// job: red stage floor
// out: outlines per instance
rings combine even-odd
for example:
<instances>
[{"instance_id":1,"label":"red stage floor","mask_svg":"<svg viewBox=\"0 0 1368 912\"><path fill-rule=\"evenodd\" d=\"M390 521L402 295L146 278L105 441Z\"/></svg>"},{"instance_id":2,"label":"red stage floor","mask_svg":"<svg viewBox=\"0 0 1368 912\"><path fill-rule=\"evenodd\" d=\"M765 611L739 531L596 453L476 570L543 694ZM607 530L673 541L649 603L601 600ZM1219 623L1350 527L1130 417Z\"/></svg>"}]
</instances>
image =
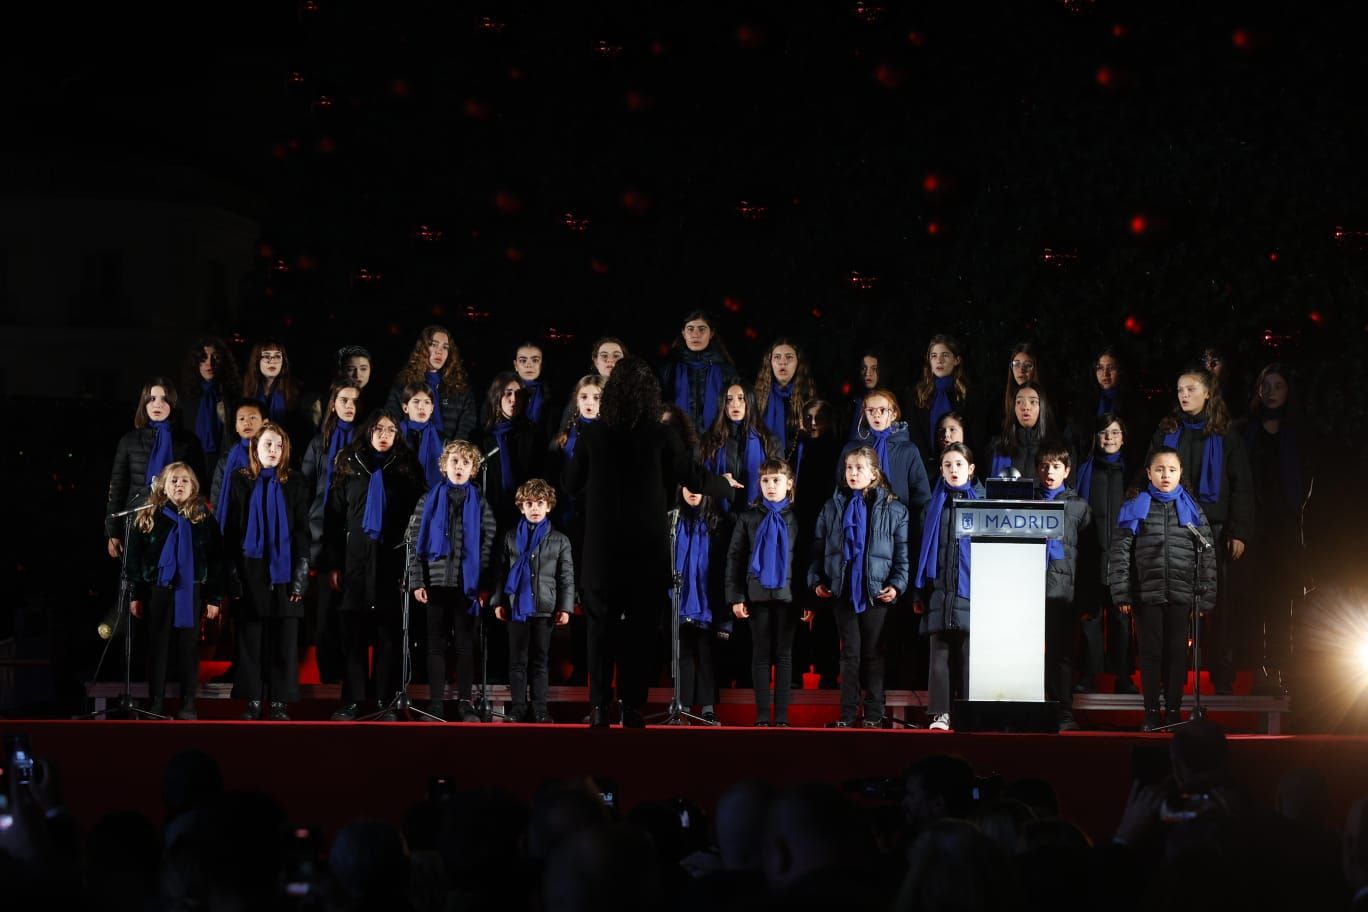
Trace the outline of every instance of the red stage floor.
<instances>
[{"instance_id":1,"label":"red stage floor","mask_svg":"<svg viewBox=\"0 0 1368 912\"><path fill-rule=\"evenodd\" d=\"M621 806L686 794L709 809L720 792L735 779L758 776L780 785L811 781L839 783L859 777L895 775L915 757L954 751L967 757L982 775L999 772L1009 780L1037 776L1055 784L1064 815L1103 839L1114 829L1128 793L1133 747L1166 745L1169 736L1086 732L1051 735L802 729L700 728L590 729L577 725L542 726L497 724L163 722L4 720L0 732L29 732L35 756L55 759L60 767L65 802L86 827L112 809L133 808L159 819L162 767L179 749L198 748L220 758L229 789L267 791L283 803L293 822L322 825L329 832L362 815L397 822L404 808L422 797L429 776L452 775L463 785L504 787L525 799L544 779L580 774L609 776L619 782ZM1234 736L1230 743L1235 772L1259 798L1269 803L1282 772L1299 766L1317 769L1329 780L1336 815L1341 818L1354 798L1368 793L1368 738L1320 736Z\"/></svg>"}]
</instances>

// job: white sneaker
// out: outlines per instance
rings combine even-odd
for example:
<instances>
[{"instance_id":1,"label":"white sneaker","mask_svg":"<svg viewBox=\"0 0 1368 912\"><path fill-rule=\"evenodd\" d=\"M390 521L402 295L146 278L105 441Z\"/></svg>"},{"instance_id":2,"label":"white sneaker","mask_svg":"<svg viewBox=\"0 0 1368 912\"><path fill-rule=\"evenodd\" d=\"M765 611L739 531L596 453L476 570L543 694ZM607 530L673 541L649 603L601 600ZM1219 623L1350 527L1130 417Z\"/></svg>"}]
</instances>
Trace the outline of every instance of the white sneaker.
<instances>
[{"instance_id":1,"label":"white sneaker","mask_svg":"<svg viewBox=\"0 0 1368 912\"><path fill-rule=\"evenodd\" d=\"M946 731L950 730L950 718L949 714L939 714L934 716L932 721L928 727L929 730L942 731Z\"/></svg>"}]
</instances>

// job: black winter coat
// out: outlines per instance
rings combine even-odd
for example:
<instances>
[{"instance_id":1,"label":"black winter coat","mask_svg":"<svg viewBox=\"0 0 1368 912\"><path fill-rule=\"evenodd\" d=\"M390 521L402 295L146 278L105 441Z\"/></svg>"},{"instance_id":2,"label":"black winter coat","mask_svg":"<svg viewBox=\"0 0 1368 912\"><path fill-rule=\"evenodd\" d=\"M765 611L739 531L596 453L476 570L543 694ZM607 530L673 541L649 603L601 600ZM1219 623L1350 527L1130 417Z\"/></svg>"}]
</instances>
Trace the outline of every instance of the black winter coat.
<instances>
[{"instance_id":1,"label":"black winter coat","mask_svg":"<svg viewBox=\"0 0 1368 912\"><path fill-rule=\"evenodd\" d=\"M892 493L876 489L869 507L864 559L865 591L871 599L884 588L892 587L901 595L907 591L910 579L909 554L908 550L910 521L907 508ZM849 590L849 568L843 554L843 516L852 494L848 488L842 488L825 504L819 516L810 547L807 583L809 590L821 585L828 587L836 598L845 598Z\"/></svg>"},{"instance_id":2,"label":"black winter coat","mask_svg":"<svg viewBox=\"0 0 1368 912\"><path fill-rule=\"evenodd\" d=\"M929 408L925 409L916 406L915 390L910 390L906 401L909 405L903 416L903 420L907 423L910 437L922 454L937 453L939 449L931 435ZM982 408L980 397L971 395L968 401L962 400L952 393L951 397L952 411L957 411L966 419L965 442L981 439L978 435L987 433L988 429L985 423L987 419Z\"/></svg>"},{"instance_id":3,"label":"black winter coat","mask_svg":"<svg viewBox=\"0 0 1368 912\"><path fill-rule=\"evenodd\" d=\"M505 486L501 453L483 457L480 470L481 484L487 501L492 505L497 525L501 529L506 529L516 524L521 516L514 499L517 487L531 478L543 477L546 454L546 442L537 427L524 419L515 419L505 441L510 448L513 479ZM492 429L485 429L478 434L475 442L483 454L488 454L498 446L498 440Z\"/></svg>"},{"instance_id":4,"label":"black winter coat","mask_svg":"<svg viewBox=\"0 0 1368 912\"><path fill-rule=\"evenodd\" d=\"M1016 438L1014 447L1001 435L995 436L984 450L982 455L975 460L976 475L985 478L992 477L998 473L992 471L993 463L1000 458L1006 456L1010 456L1010 464L1020 472L1023 479L1035 479L1037 475L1037 454L1039 450L1040 436L1035 428L1028 429L1017 427L1015 433Z\"/></svg>"},{"instance_id":5,"label":"black winter coat","mask_svg":"<svg viewBox=\"0 0 1368 912\"><path fill-rule=\"evenodd\" d=\"M234 596L241 596L248 617L304 617L303 602L290 602L289 595L303 595L308 589L310 544L309 511L311 495L307 480L299 473L293 473L281 487L284 494L290 529L292 579L289 584L273 586L269 578L269 562L267 558L249 558L243 552L243 541L256 481L242 471L231 478L229 493L229 512L224 532L224 548Z\"/></svg>"},{"instance_id":6,"label":"black winter coat","mask_svg":"<svg viewBox=\"0 0 1368 912\"><path fill-rule=\"evenodd\" d=\"M575 573L569 538L554 529L549 529L540 546L531 554L531 565L533 573L532 592L535 605L535 615L539 618L553 618L557 613L572 613L575 602ZM510 621L514 597L505 591L511 569L521 554L517 551L517 528L512 528L505 533L498 559L497 583L491 601L492 607L508 607Z\"/></svg>"},{"instance_id":7,"label":"black winter coat","mask_svg":"<svg viewBox=\"0 0 1368 912\"><path fill-rule=\"evenodd\" d=\"M419 498L408 525L409 540L413 543L407 570L409 589L441 587L463 591L466 587L461 568L464 543L464 530L462 519L466 494L457 488L448 499L447 525L451 547L449 554L435 560L424 559L417 551L418 534L428 500L427 494ZM480 496L481 518L480 565L481 571L480 579L474 581L474 588L485 589L489 583L490 560L496 534L495 518L488 501Z\"/></svg>"},{"instance_id":8,"label":"black winter coat","mask_svg":"<svg viewBox=\"0 0 1368 912\"><path fill-rule=\"evenodd\" d=\"M1117 527L1112 537L1108 574L1108 583L1114 603L1148 607L1169 604L1190 605L1193 597L1194 568L1197 558L1197 550L1192 534L1179 523L1175 504L1152 499L1148 514L1135 533L1124 527ZM1210 552L1201 556L1202 609L1207 610L1214 608L1216 593L1216 555ZM1203 511L1195 525L1208 541L1213 541L1212 529Z\"/></svg>"},{"instance_id":9,"label":"black winter coat","mask_svg":"<svg viewBox=\"0 0 1368 912\"><path fill-rule=\"evenodd\" d=\"M225 389L223 383L218 383L219 401L218 415L222 430L214 450L204 454L206 458L206 467L210 458L215 458L239 439L234 429L234 418L237 404L241 397L240 390L232 389ZM193 435L196 431L196 424L203 393L199 382L195 382L191 388L183 390L177 409L180 424L184 430Z\"/></svg>"},{"instance_id":10,"label":"black winter coat","mask_svg":"<svg viewBox=\"0 0 1368 912\"><path fill-rule=\"evenodd\" d=\"M1218 536L1249 542L1254 532L1254 507L1253 476L1243 439L1236 433L1225 433L1223 450L1224 462L1219 493L1215 501L1209 502L1201 499L1199 492L1205 445L1205 438L1201 433L1181 428L1176 448L1179 452L1183 479L1198 500L1202 510ZM1166 435L1162 427L1156 431L1152 441L1153 445L1163 445Z\"/></svg>"},{"instance_id":11,"label":"black winter coat","mask_svg":"<svg viewBox=\"0 0 1368 912\"><path fill-rule=\"evenodd\" d=\"M136 523L132 527L127 550L124 578L133 585L133 598L142 602L147 599L158 578L158 567L163 549L175 523L158 509L155 513L152 531L143 532ZM201 595L207 602L218 603L222 601L226 593L222 539L217 523L211 513L199 522L192 523L195 572L195 582L201 585Z\"/></svg>"},{"instance_id":12,"label":"black winter coat","mask_svg":"<svg viewBox=\"0 0 1368 912\"><path fill-rule=\"evenodd\" d=\"M936 577L920 591L918 597L925 607L920 623L920 634L927 634L954 631L970 632L970 600L958 594L959 555L958 541L950 527L951 511L948 504L941 512L937 529L927 525L923 531L923 536L934 534L939 536L938 548L939 564ZM984 486L975 480L974 489L979 499L985 498ZM962 498L960 492L952 492L956 499Z\"/></svg>"},{"instance_id":13,"label":"black winter coat","mask_svg":"<svg viewBox=\"0 0 1368 912\"><path fill-rule=\"evenodd\" d=\"M760 524L769 510L763 506L753 506L737 516L727 552L725 597L726 607L741 602L793 602L792 575L799 541L797 516L791 506L782 513L788 531L789 545L783 584L778 589L765 589L757 576L751 569L752 556Z\"/></svg>"},{"instance_id":14,"label":"black winter coat","mask_svg":"<svg viewBox=\"0 0 1368 912\"><path fill-rule=\"evenodd\" d=\"M476 426L478 413L474 397L470 390L456 391L444 388L436 407L441 412L443 429L441 435L444 443L455 439L472 440L471 435ZM385 408L396 416L402 418L403 383L392 386ZM357 421L362 417L358 414Z\"/></svg>"},{"instance_id":15,"label":"black winter coat","mask_svg":"<svg viewBox=\"0 0 1368 912\"><path fill-rule=\"evenodd\" d=\"M677 376L688 377L688 390L683 407L701 436L709 426L705 421L707 392L706 371L690 369L681 374L676 369L680 363L689 359L693 355L686 348L680 347L672 350L660 369L659 376L663 402L669 403L678 401ZM724 395L727 382L737 374L736 366L718 349L710 347L698 355L701 359L718 366L721 372ZM723 408L722 403L712 403L718 412Z\"/></svg>"},{"instance_id":16,"label":"black winter coat","mask_svg":"<svg viewBox=\"0 0 1368 912\"><path fill-rule=\"evenodd\" d=\"M584 427L564 477L566 488L581 498L585 514L585 536L580 580L581 588L605 590L616 584L638 583L653 592L667 593L672 576L667 505L674 502L676 486L683 485L696 492L722 500L730 497L732 489L726 480L706 470L685 446L677 430L653 422L634 428L613 428L600 421Z\"/></svg>"},{"instance_id":17,"label":"black winter coat","mask_svg":"<svg viewBox=\"0 0 1368 912\"><path fill-rule=\"evenodd\" d=\"M1065 556L1061 559L1048 561L1046 572L1046 600L1070 602L1074 600L1081 539L1084 531L1092 520L1090 505L1069 488L1056 496L1055 501L1064 503L1063 534L1062 540Z\"/></svg>"},{"instance_id":18,"label":"black winter coat","mask_svg":"<svg viewBox=\"0 0 1368 912\"><path fill-rule=\"evenodd\" d=\"M398 464L400 457L391 453L383 474L386 498L380 541L373 541L362 528L372 470L360 454L370 450L365 447L340 458L325 513L323 565L326 570L337 569L343 571L343 599L340 610L369 610L397 605L405 574L403 539L416 502L423 488L416 465L410 465L407 471Z\"/></svg>"},{"instance_id":19,"label":"black winter coat","mask_svg":"<svg viewBox=\"0 0 1368 912\"><path fill-rule=\"evenodd\" d=\"M155 428L145 427L131 430L121 437L116 448L111 475L106 508L105 533L108 538L121 538L123 534L123 520L108 518L110 514L122 511L146 502L150 489L145 480L147 468L156 434ZM202 493L208 499L211 493L205 489L208 476L199 442L194 435L184 430L173 415L171 421L172 452L170 462L186 462L194 472Z\"/></svg>"}]
</instances>

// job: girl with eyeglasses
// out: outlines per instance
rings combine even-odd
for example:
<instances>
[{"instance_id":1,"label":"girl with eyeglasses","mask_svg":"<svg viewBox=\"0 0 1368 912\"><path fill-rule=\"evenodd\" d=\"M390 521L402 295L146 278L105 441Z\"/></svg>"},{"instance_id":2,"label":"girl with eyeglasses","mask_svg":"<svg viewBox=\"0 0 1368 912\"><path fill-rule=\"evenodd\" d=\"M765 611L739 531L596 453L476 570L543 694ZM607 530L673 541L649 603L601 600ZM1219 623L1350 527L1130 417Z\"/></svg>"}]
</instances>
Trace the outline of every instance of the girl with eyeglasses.
<instances>
[{"instance_id":1,"label":"girl with eyeglasses","mask_svg":"<svg viewBox=\"0 0 1368 912\"><path fill-rule=\"evenodd\" d=\"M181 419L184 427L198 438L207 465L212 465L236 437L231 431L233 408L242 394L241 380L235 358L223 339L207 336L195 341L188 350L183 365L181 389L185 391L181 409Z\"/></svg>"},{"instance_id":2,"label":"girl with eyeglasses","mask_svg":"<svg viewBox=\"0 0 1368 912\"><path fill-rule=\"evenodd\" d=\"M1015 407L1016 394L1023 384L1031 381L1044 386L1043 370L1039 353L1035 345L1029 342L1018 342L1011 350L1008 361L1005 388L1001 404L1000 418L1012 413Z\"/></svg>"},{"instance_id":3,"label":"girl with eyeglasses","mask_svg":"<svg viewBox=\"0 0 1368 912\"><path fill-rule=\"evenodd\" d=\"M482 452L482 484L485 496L494 510L500 538L506 530L517 525L522 513L514 501L515 491L523 482L542 475L546 451L546 441L539 429L526 418L527 393L518 375L510 370L496 375L488 390L485 405L486 418L483 427L474 441Z\"/></svg>"},{"instance_id":4,"label":"girl with eyeglasses","mask_svg":"<svg viewBox=\"0 0 1368 912\"><path fill-rule=\"evenodd\" d=\"M262 402L266 410L266 418L282 427L295 439L308 439L316 432L319 420L315 415L315 410L321 413L317 397L311 397L300 390L292 374L290 358L285 346L273 340L266 340L254 346L249 356L243 379L243 397Z\"/></svg>"}]
</instances>

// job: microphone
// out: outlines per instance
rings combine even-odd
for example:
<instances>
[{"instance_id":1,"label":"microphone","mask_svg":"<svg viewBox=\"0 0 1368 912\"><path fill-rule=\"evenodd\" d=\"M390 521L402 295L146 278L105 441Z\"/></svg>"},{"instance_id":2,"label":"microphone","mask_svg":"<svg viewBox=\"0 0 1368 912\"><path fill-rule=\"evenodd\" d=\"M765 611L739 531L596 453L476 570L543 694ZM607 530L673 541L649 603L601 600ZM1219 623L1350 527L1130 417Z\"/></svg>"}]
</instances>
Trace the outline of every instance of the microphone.
<instances>
[{"instance_id":1,"label":"microphone","mask_svg":"<svg viewBox=\"0 0 1368 912\"><path fill-rule=\"evenodd\" d=\"M1184 525L1193 536L1197 540L1199 551L1207 551L1212 550L1212 543L1204 537L1193 523L1189 522Z\"/></svg>"},{"instance_id":2,"label":"microphone","mask_svg":"<svg viewBox=\"0 0 1368 912\"><path fill-rule=\"evenodd\" d=\"M136 507L110 514L108 514L108 518L121 518L129 515L138 513L151 508L155 505L149 502Z\"/></svg>"},{"instance_id":3,"label":"microphone","mask_svg":"<svg viewBox=\"0 0 1368 912\"><path fill-rule=\"evenodd\" d=\"M1021 480L1022 474L1020 470L1012 466L1008 466L1001 471L998 477L1010 480Z\"/></svg>"},{"instance_id":4,"label":"microphone","mask_svg":"<svg viewBox=\"0 0 1368 912\"><path fill-rule=\"evenodd\" d=\"M500 447L496 446L488 452L482 455L482 461L487 460L498 454L500 451Z\"/></svg>"}]
</instances>

